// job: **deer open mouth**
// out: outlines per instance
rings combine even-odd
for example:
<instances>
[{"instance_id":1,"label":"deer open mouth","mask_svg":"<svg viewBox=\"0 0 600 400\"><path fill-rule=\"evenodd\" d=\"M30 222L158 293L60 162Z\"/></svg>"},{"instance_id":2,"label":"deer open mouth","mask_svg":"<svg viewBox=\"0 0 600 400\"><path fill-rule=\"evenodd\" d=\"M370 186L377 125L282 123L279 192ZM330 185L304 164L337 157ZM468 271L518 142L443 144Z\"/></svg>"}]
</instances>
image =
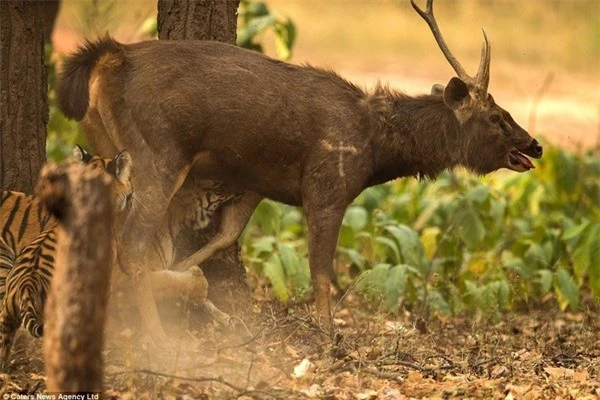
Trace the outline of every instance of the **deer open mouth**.
<instances>
[{"instance_id":1,"label":"deer open mouth","mask_svg":"<svg viewBox=\"0 0 600 400\"><path fill-rule=\"evenodd\" d=\"M535 167L528 157L522 152L516 149L509 153L508 158L509 159L508 168L517 172L524 172L529 170L535 168Z\"/></svg>"}]
</instances>

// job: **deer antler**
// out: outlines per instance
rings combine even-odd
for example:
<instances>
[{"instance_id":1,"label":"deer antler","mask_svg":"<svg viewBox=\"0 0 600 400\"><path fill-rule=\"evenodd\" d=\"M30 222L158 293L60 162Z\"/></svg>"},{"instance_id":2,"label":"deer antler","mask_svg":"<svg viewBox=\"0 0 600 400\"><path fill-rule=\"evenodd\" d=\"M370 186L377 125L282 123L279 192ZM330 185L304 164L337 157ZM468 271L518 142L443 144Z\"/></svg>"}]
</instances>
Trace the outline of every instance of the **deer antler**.
<instances>
[{"instance_id":1,"label":"deer antler","mask_svg":"<svg viewBox=\"0 0 600 400\"><path fill-rule=\"evenodd\" d=\"M481 58L479 68L476 76L472 77L467 74L466 71L450 50L443 37L433 13L433 0L427 0L426 10L424 11L416 5L415 1L411 0L411 4L417 12L427 23L430 28L437 43L446 58L457 74L459 78L465 82L471 89L476 91L481 97L486 98L489 81L490 55L490 45L484 30L483 32L484 42L482 47Z\"/></svg>"}]
</instances>

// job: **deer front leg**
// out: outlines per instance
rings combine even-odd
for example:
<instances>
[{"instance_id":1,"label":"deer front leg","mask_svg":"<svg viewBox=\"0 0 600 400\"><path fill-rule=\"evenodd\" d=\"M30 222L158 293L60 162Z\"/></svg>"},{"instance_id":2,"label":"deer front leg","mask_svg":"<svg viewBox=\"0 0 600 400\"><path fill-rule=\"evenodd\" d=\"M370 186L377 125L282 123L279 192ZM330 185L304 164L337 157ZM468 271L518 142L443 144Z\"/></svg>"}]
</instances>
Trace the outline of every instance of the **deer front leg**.
<instances>
[{"instance_id":1,"label":"deer front leg","mask_svg":"<svg viewBox=\"0 0 600 400\"><path fill-rule=\"evenodd\" d=\"M221 219L219 229L216 235L201 249L176 265L172 268L177 271L185 271L193 266L201 264L217 252L233 245L243 231L256 207L263 197L253 192L246 192L240 200L225 205L221 215Z\"/></svg>"},{"instance_id":2,"label":"deer front leg","mask_svg":"<svg viewBox=\"0 0 600 400\"><path fill-rule=\"evenodd\" d=\"M308 226L309 262L316 306L316 314L318 323L332 336L333 332L332 318L330 306L330 288L334 255L338 239L339 232L345 209L345 205L322 207L308 203L304 207L306 214Z\"/></svg>"}]
</instances>

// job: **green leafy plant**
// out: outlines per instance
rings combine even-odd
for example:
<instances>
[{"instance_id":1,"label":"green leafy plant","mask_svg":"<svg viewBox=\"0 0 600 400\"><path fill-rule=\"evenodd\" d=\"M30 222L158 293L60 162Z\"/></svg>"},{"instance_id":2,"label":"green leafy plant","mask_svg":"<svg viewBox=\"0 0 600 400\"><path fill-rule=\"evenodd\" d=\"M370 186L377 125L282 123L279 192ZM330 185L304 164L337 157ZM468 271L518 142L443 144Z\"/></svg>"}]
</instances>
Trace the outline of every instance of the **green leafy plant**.
<instances>
[{"instance_id":1,"label":"green leafy plant","mask_svg":"<svg viewBox=\"0 0 600 400\"><path fill-rule=\"evenodd\" d=\"M402 308L424 307L431 312L451 313L470 312L493 314L554 299L559 308L576 310L581 306L582 294L587 292L596 302L600 300L600 157L593 153L577 155L553 146L545 146L547 151L535 170L527 174L497 173L482 179L460 172L446 172L435 181L403 179L365 191L347 210L341 229L336 260L337 282L344 287L350 287L352 281L357 280L354 289L373 305L394 312ZM268 220L278 219L294 210L269 202L269 214L260 211L244 237L245 248L251 249L267 237L280 246L287 242L298 254L295 263L307 268L306 228L295 213L293 226ZM298 292L283 266L271 263L266 277L271 281L278 298L284 300L307 291L308 269ZM274 245L260 255L267 260L279 251ZM279 279L276 285L272 277Z\"/></svg>"},{"instance_id":2,"label":"green leafy plant","mask_svg":"<svg viewBox=\"0 0 600 400\"><path fill-rule=\"evenodd\" d=\"M296 36L296 27L292 20L277 13L270 10L264 2L248 0L240 0L239 18L240 22L237 34L237 45L241 47L257 51L262 53L264 50L263 46L259 41L263 32L270 31L274 34L277 57L283 60L289 60L292 55L292 50Z\"/></svg>"}]
</instances>

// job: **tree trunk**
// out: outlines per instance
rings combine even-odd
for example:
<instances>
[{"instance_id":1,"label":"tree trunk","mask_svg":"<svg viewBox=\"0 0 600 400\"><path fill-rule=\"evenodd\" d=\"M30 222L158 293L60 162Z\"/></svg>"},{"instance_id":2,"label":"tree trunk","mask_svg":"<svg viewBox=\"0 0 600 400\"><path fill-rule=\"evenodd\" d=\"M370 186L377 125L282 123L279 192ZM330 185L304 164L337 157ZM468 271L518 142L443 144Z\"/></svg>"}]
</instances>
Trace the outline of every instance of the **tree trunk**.
<instances>
[{"instance_id":1,"label":"tree trunk","mask_svg":"<svg viewBox=\"0 0 600 400\"><path fill-rule=\"evenodd\" d=\"M100 170L87 169L81 165L72 164L60 166L49 165L43 169L36 191L44 204L59 219L55 270L45 309L45 324L43 344L47 377L47 387L50 392L102 392L103 363L102 352L112 259L112 208L108 177L102 177Z\"/></svg>"},{"instance_id":2,"label":"tree trunk","mask_svg":"<svg viewBox=\"0 0 600 400\"><path fill-rule=\"evenodd\" d=\"M158 0L158 29L159 39L180 40L184 39L215 40L235 44L236 36L238 0L221 1L217 0ZM245 316L249 315L251 308L251 297L246 278L246 272L240 257L240 245L236 244L210 259L201 266L209 283L209 299L218 307L230 313ZM217 217L207 228L201 231L184 230L178 237L176 243L178 250L178 261L191 254L203 246L215 235L220 217ZM194 186L184 184L180 190L188 190L187 187ZM172 203L169 207L182 207L176 203Z\"/></svg>"},{"instance_id":3,"label":"tree trunk","mask_svg":"<svg viewBox=\"0 0 600 400\"><path fill-rule=\"evenodd\" d=\"M158 0L158 31L159 39L180 40L186 39L207 40L212 40L235 44L236 40L237 16L237 11L239 4L239 0Z\"/></svg>"},{"instance_id":4,"label":"tree trunk","mask_svg":"<svg viewBox=\"0 0 600 400\"><path fill-rule=\"evenodd\" d=\"M41 166L45 163L46 125L48 121L47 74L44 62L44 4L40 1L15 0L11 1L0 1L0 187L8 189L31 193L37 179Z\"/></svg>"},{"instance_id":5,"label":"tree trunk","mask_svg":"<svg viewBox=\"0 0 600 400\"><path fill-rule=\"evenodd\" d=\"M60 0L46 0L42 2L43 4L44 31L45 43L51 43L51 37L60 7Z\"/></svg>"}]
</instances>

